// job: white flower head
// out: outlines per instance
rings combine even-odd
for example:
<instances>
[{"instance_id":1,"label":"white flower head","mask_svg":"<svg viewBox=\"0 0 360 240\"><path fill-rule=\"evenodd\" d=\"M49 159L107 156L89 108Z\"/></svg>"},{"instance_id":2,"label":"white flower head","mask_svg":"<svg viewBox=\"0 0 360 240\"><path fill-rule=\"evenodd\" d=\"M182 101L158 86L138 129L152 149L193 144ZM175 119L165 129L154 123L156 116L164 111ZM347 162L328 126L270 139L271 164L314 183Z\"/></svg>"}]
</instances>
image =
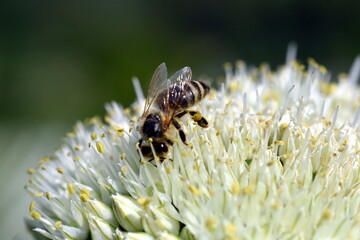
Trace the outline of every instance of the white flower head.
<instances>
[{"instance_id":1,"label":"white flower head","mask_svg":"<svg viewBox=\"0 0 360 240\"><path fill-rule=\"evenodd\" d=\"M290 50L286 65L273 73L266 65L253 69L242 62L238 62L234 70L227 64L225 80L218 90L212 90L209 95L195 107L209 122L209 128L204 129L194 124L190 117L184 116L180 121L190 143L188 147L178 140L174 143L167 159L149 162L139 155L137 143L140 137L135 127L144 102L140 88L136 87L138 99L130 109L124 109L116 103L106 105L108 113L105 124L95 118L77 124L51 158L42 158L36 170L30 169L31 177L26 189L34 197L29 209L30 213L29 224L37 227L33 230L50 239L106 239L334 239L357 238L360 234L360 193L359 176L360 150L358 122L360 111L360 90L357 85L360 69L360 57L356 60L348 76L335 83L329 82L329 75L324 67L311 60L307 68L294 61L294 50Z\"/></svg>"}]
</instances>

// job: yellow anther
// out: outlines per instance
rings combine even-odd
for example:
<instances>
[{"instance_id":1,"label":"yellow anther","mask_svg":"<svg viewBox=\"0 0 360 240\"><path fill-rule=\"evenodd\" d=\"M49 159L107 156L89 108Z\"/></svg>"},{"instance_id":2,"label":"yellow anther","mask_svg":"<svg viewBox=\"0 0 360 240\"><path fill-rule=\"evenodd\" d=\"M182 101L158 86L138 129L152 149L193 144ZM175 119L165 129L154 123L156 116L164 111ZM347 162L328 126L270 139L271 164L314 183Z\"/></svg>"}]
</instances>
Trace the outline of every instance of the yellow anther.
<instances>
[{"instance_id":1,"label":"yellow anther","mask_svg":"<svg viewBox=\"0 0 360 240\"><path fill-rule=\"evenodd\" d=\"M232 101L228 101L230 102L226 103L226 107L230 106L232 103Z\"/></svg>"},{"instance_id":2,"label":"yellow anther","mask_svg":"<svg viewBox=\"0 0 360 240\"><path fill-rule=\"evenodd\" d=\"M321 65L319 69L323 74L326 74L328 70L327 70L325 66Z\"/></svg>"},{"instance_id":3,"label":"yellow anther","mask_svg":"<svg viewBox=\"0 0 360 240\"><path fill-rule=\"evenodd\" d=\"M280 203L273 203L271 206L272 208L276 210L276 209L280 209L281 205Z\"/></svg>"},{"instance_id":4,"label":"yellow anther","mask_svg":"<svg viewBox=\"0 0 360 240\"><path fill-rule=\"evenodd\" d=\"M221 134L221 130L219 130L221 129L217 130L216 135L217 136L219 136Z\"/></svg>"},{"instance_id":5,"label":"yellow anther","mask_svg":"<svg viewBox=\"0 0 360 240\"><path fill-rule=\"evenodd\" d=\"M60 221L55 222L55 225L54 225L56 229L60 229L62 226L62 222Z\"/></svg>"},{"instance_id":6,"label":"yellow anther","mask_svg":"<svg viewBox=\"0 0 360 240\"><path fill-rule=\"evenodd\" d=\"M40 159L39 162L41 163L45 163L49 161L51 159L48 157L44 157Z\"/></svg>"},{"instance_id":7,"label":"yellow anther","mask_svg":"<svg viewBox=\"0 0 360 240\"><path fill-rule=\"evenodd\" d=\"M39 193L34 194L34 197L41 197L45 194L43 192L39 192Z\"/></svg>"},{"instance_id":8,"label":"yellow anther","mask_svg":"<svg viewBox=\"0 0 360 240\"><path fill-rule=\"evenodd\" d=\"M297 137L301 137L303 134L301 130L298 130L296 133Z\"/></svg>"},{"instance_id":9,"label":"yellow anther","mask_svg":"<svg viewBox=\"0 0 360 240\"><path fill-rule=\"evenodd\" d=\"M46 167L42 165L39 167L41 170L46 170Z\"/></svg>"},{"instance_id":10,"label":"yellow anther","mask_svg":"<svg viewBox=\"0 0 360 240\"><path fill-rule=\"evenodd\" d=\"M323 219L327 220L331 218L331 214L332 215L330 210L329 209L325 209L322 215L322 219Z\"/></svg>"},{"instance_id":11,"label":"yellow anther","mask_svg":"<svg viewBox=\"0 0 360 240\"><path fill-rule=\"evenodd\" d=\"M51 198L51 196L49 192L46 192L45 194L47 199L50 200Z\"/></svg>"},{"instance_id":12,"label":"yellow anther","mask_svg":"<svg viewBox=\"0 0 360 240\"><path fill-rule=\"evenodd\" d=\"M276 161L272 160L268 162L267 165L268 166L272 166L275 162Z\"/></svg>"},{"instance_id":13,"label":"yellow anther","mask_svg":"<svg viewBox=\"0 0 360 240\"><path fill-rule=\"evenodd\" d=\"M29 206L29 211L32 211L34 208L36 204L34 201L32 201Z\"/></svg>"},{"instance_id":14,"label":"yellow anther","mask_svg":"<svg viewBox=\"0 0 360 240\"><path fill-rule=\"evenodd\" d=\"M127 166L123 166L121 169L121 171L123 174L127 172Z\"/></svg>"},{"instance_id":15,"label":"yellow anther","mask_svg":"<svg viewBox=\"0 0 360 240\"><path fill-rule=\"evenodd\" d=\"M96 132L92 132L91 134L91 138L92 140L96 140L97 138L97 133Z\"/></svg>"},{"instance_id":16,"label":"yellow anther","mask_svg":"<svg viewBox=\"0 0 360 240\"><path fill-rule=\"evenodd\" d=\"M74 147L75 151L81 151L81 147L80 146L76 146Z\"/></svg>"},{"instance_id":17,"label":"yellow anther","mask_svg":"<svg viewBox=\"0 0 360 240\"><path fill-rule=\"evenodd\" d=\"M125 107L124 112L126 115L130 115L131 113L131 109L130 108L126 108Z\"/></svg>"},{"instance_id":18,"label":"yellow anther","mask_svg":"<svg viewBox=\"0 0 360 240\"><path fill-rule=\"evenodd\" d=\"M124 153L123 152L120 156L120 160L121 158L122 160L126 158L126 154Z\"/></svg>"},{"instance_id":19,"label":"yellow anther","mask_svg":"<svg viewBox=\"0 0 360 240\"><path fill-rule=\"evenodd\" d=\"M73 137L72 138L76 136L74 132L69 132L65 134L69 137Z\"/></svg>"},{"instance_id":20,"label":"yellow anther","mask_svg":"<svg viewBox=\"0 0 360 240\"><path fill-rule=\"evenodd\" d=\"M27 173L30 174L34 174L35 172L35 170L31 168L27 170Z\"/></svg>"},{"instance_id":21,"label":"yellow anther","mask_svg":"<svg viewBox=\"0 0 360 240\"><path fill-rule=\"evenodd\" d=\"M253 185L249 185L243 188L243 193L246 195L251 195L255 193L254 187Z\"/></svg>"},{"instance_id":22,"label":"yellow anther","mask_svg":"<svg viewBox=\"0 0 360 240\"><path fill-rule=\"evenodd\" d=\"M148 162L143 160L139 163L142 165L146 165L147 163Z\"/></svg>"},{"instance_id":23,"label":"yellow anther","mask_svg":"<svg viewBox=\"0 0 360 240\"><path fill-rule=\"evenodd\" d=\"M97 141L96 144L97 151L100 153L104 153L105 151L105 149L103 143L99 141Z\"/></svg>"},{"instance_id":24,"label":"yellow anther","mask_svg":"<svg viewBox=\"0 0 360 240\"><path fill-rule=\"evenodd\" d=\"M74 161L80 161L80 159L81 158L78 157L74 158Z\"/></svg>"},{"instance_id":25,"label":"yellow anther","mask_svg":"<svg viewBox=\"0 0 360 240\"><path fill-rule=\"evenodd\" d=\"M71 194L75 194L75 190L73 185L71 184L67 184L67 189L70 195Z\"/></svg>"},{"instance_id":26,"label":"yellow anther","mask_svg":"<svg viewBox=\"0 0 360 240\"><path fill-rule=\"evenodd\" d=\"M152 143L153 141L152 137L151 139L150 137L148 140L149 143Z\"/></svg>"},{"instance_id":27,"label":"yellow anther","mask_svg":"<svg viewBox=\"0 0 360 240\"><path fill-rule=\"evenodd\" d=\"M172 167L170 166L168 167L166 167L166 173L169 174L172 172Z\"/></svg>"},{"instance_id":28,"label":"yellow anther","mask_svg":"<svg viewBox=\"0 0 360 240\"><path fill-rule=\"evenodd\" d=\"M125 132L123 128L116 126L113 127L115 131L120 135L118 136L124 136L124 132Z\"/></svg>"},{"instance_id":29,"label":"yellow anther","mask_svg":"<svg viewBox=\"0 0 360 240\"><path fill-rule=\"evenodd\" d=\"M227 224L225 227L226 232L229 234L234 234L237 230L236 226L232 224Z\"/></svg>"},{"instance_id":30,"label":"yellow anther","mask_svg":"<svg viewBox=\"0 0 360 240\"><path fill-rule=\"evenodd\" d=\"M30 215L33 219L37 220L41 219L42 216L39 212L35 211L30 211Z\"/></svg>"},{"instance_id":31,"label":"yellow anther","mask_svg":"<svg viewBox=\"0 0 360 240\"><path fill-rule=\"evenodd\" d=\"M263 117L259 117L258 120L260 123L264 121L264 118Z\"/></svg>"},{"instance_id":32,"label":"yellow anther","mask_svg":"<svg viewBox=\"0 0 360 240\"><path fill-rule=\"evenodd\" d=\"M231 194L235 195L239 195L240 191L240 184L238 182L234 182L234 184L232 185L230 190Z\"/></svg>"},{"instance_id":33,"label":"yellow anther","mask_svg":"<svg viewBox=\"0 0 360 240\"><path fill-rule=\"evenodd\" d=\"M87 189L81 189L80 192L81 194L85 194L89 196L90 195L90 191Z\"/></svg>"},{"instance_id":34,"label":"yellow anther","mask_svg":"<svg viewBox=\"0 0 360 240\"><path fill-rule=\"evenodd\" d=\"M200 194L202 193L200 189L193 185L189 185L189 190L196 196L202 195Z\"/></svg>"},{"instance_id":35,"label":"yellow anther","mask_svg":"<svg viewBox=\"0 0 360 240\"><path fill-rule=\"evenodd\" d=\"M34 183L34 179L31 178L27 181L31 184Z\"/></svg>"},{"instance_id":36,"label":"yellow anther","mask_svg":"<svg viewBox=\"0 0 360 240\"><path fill-rule=\"evenodd\" d=\"M80 200L83 202L88 202L89 198L89 195L82 193L79 195Z\"/></svg>"},{"instance_id":37,"label":"yellow anther","mask_svg":"<svg viewBox=\"0 0 360 240\"><path fill-rule=\"evenodd\" d=\"M181 151L181 156L183 157L187 157L188 155L185 151Z\"/></svg>"},{"instance_id":38,"label":"yellow anther","mask_svg":"<svg viewBox=\"0 0 360 240\"><path fill-rule=\"evenodd\" d=\"M265 93L262 101L265 103L271 100L279 101L277 100L279 100L279 96L278 92L272 91L268 92Z\"/></svg>"},{"instance_id":39,"label":"yellow anther","mask_svg":"<svg viewBox=\"0 0 360 240\"><path fill-rule=\"evenodd\" d=\"M61 174L65 173L64 172L62 168L56 168L57 172Z\"/></svg>"},{"instance_id":40,"label":"yellow anther","mask_svg":"<svg viewBox=\"0 0 360 240\"><path fill-rule=\"evenodd\" d=\"M240 89L239 84L240 86L240 83L236 81L232 81L229 85L229 88L230 92L234 92L238 89Z\"/></svg>"},{"instance_id":41,"label":"yellow anther","mask_svg":"<svg viewBox=\"0 0 360 240\"><path fill-rule=\"evenodd\" d=\"M105 138L106 136L105 132L104 134L103 132L101 135L101 138Z\"/></svg>"},{"instance_id":42,"label":"yellow anther","mask_svg":"<svg viewBox=\"0 0 360 240\"><path fill-rule=\"evenodd\" d=\"M216 228L216 218L212 216L210 217L205 221L205 225L208 229L212 230Z\"/></svg>"},{"instance_id":43,"label":"yellow anther","mask_svg":"<svg viewBox=\"0 0 360 240\"><path fill-rule=\"evenodd\" d=\"M254 145L256 143L254 141L250 141L249 143L250 145Z\"/></svg>"},{"instance_id":44,"label":"yellow anther","mask_svg":"<svg viewBox=\"0 0 360 240\"><path fill-rule=\"evenodd\" d=\"M148 206L152 200L152 198L140 198L136 200L138 201L137 202L145 209L149 208L148 207Z\"/></svg>"},{"instance_id":45,"label":"yellow anther","mask_svg":"<svg viewBox=\"0 0 360 240\"><path fill-rule=\"evenodd\" d=\"M330 95L336 90L337 86L337 84L336 83L322 82L321 83L320 87L322 92L326 95Z\"/></svg>"},{"instance_id":46,"label":"yellow anther","mask_svg":"<svg viewBox=\"0 0 360 240\"><path fill-rule=\"evenodd\" d=\"M276 140L275 143L275 144L280 145L284 145L284 142L280 140L281 141Z\"/></svg>"},{"instance_id":47,"label":"yellow anther","mask_svg":"<svg viewBox=\"0 0 360 240\"><path fill-rule=\"evenodd\" d=\"M283 130L287 128L289 124L287 123L283 123L280 125L280 129Z\"/></svg>"},{"instance_id":48,"label":"yellow anther","mask_svg":"<svg viewBox=\"0 0 360 240\"><path fill-rule=\"evenodd\" d=\"M246 142L247 141L250 141L251 139L251 138L247 136L248 137L245 137Z\"/></svg>"},{"instance_id":49,"label":"yellow anther","mask_svg":"<svg viewBox=\"0 0 360 240\"><path fill-rule=\"evenodd\" d=\"M271 120L267 120L266 119L265 124L272 124L273 122L273 120L269 119Z\"/></svg>"},{"instance_id":50,"label":"yellow anther","mask_svg":"<svg viewBox=\"0 0 360 240\"><path fill-rule=\"evenodd\" d=\"M107 127L104 125L100 125L100 129L101 128L103 129Z\"/></svg>"}]
</instances>

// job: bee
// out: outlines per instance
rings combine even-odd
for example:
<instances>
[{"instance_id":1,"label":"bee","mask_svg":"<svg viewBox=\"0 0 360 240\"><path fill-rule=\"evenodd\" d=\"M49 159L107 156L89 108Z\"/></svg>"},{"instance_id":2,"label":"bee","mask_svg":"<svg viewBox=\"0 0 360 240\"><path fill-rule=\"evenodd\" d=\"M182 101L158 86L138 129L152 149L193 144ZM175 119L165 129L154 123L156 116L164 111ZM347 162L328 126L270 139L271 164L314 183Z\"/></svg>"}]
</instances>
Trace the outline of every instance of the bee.
<instances>
[{"instance_id":1,"label":"bee","mask_svg":"<svg viewBox=\"0 0 360 240\"><path fill-rule=\"evenodd\" d=\"M192 80L192 72L190 67L184 67L169 78L167 78L167 69L164 62L158 66L153 75L149 87L143 113L141 119L141 123L138 128L141 138L138 142L141 153L144 157L153 158L153 152L149 143L151 141L155 153L160 159L164 159L170 148L173 144L171 130L175 128L178 131L180 138L185 145L188 145L186 141L186 136L179 123L178 120L186 114L190 115L193 121L195 121L199 126L204 128L208 127L208 121L197 111L187 110L191 107L203 99L208 94L210 89L208 85L200 81Z\"/></svg>"}]
</instances>

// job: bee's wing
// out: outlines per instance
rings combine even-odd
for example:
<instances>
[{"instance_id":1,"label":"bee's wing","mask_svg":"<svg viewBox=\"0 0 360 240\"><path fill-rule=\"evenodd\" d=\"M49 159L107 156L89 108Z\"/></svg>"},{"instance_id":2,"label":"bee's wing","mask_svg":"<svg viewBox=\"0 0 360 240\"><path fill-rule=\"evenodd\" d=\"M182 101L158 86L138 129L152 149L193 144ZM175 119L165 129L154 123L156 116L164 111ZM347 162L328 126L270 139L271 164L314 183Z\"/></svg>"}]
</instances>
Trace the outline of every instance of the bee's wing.
<instances>
[{"instance_id":1,"label":"bee's wing","mask_svg":"<svg viewBox=\"0 0 360 240\"><path fill-rule=\"evenodd\" d=\"M169 125L171 121L177 111L180 104L180 101L186 93L186 88L189 87L185 84L190 81L191 81L192 77L192 72L190 67L184 67L175 73L169 78L168 82L169 86L167 90L166 98L163 99L164 103L163 106L167 106L167 109L164 111L165 115L165 124ZM170 103L171 101L171 105L166 103ZM175 98L177 100L174 102Z\"/></svg>"},{"instance_id":2,"label":"bee's wing","mask_svg":"<svg viewBox=\"0 0 360 240\"><path fill-rule=\"evenodd\" d=\"M192 73L191 68L187 66L181 69L175 73L169 78L170 84L185 82L191 81L192 77Z\"/></svg>"},{"instance_id":3,"label":"bee's wing","mask_svg":"<svg viewBox=\"0 0 360 240\"><path fill-rule=\"evenodd\" d=\"M143 116L147 114L150 108L151 110L152 105L158 94L159 93L163 90L169 87L170 84L168 79L167 78L167 71L166 64L162 62L157 68L153 74L151 81L149 85L144 108L143 115Z\"/></svg>"}]
</instances>

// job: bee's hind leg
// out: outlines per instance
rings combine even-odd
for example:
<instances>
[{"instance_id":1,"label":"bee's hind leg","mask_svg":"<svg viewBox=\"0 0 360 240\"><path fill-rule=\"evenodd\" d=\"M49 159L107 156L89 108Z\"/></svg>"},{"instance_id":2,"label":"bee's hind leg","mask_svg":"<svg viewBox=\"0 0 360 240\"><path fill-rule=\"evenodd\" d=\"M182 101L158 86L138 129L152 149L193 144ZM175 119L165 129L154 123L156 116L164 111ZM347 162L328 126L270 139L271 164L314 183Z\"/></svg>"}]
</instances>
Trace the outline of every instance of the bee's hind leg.
<instances>
[{"instance_id":1,"label":"bee's hind leg","mask_svg":"<svg viewBox=\"0 0 360 240\"><path fill-rule=\"evenodd\" d=\"M180 138L185 145L189 145L186 142L186 136L184 132L181 128L181 125L174 119L173 118L172 122L175 127L178 131L180 136Z\"/></svg>"},{"instance_id":2,"label":"bee's hind leg","mask_svg":"<svg viewBox=\"0 0 360 240\"><path fill-rule=\"evenodd\" d=\"M197 122L197 123L200 127L207 128L208 126L208 121L203 117L199 111L190 110L186 110L182 112L181 112L175 116L179 118L180 118L186 114L189 113L193 121Z\"/></svg>"}]
</instances>

